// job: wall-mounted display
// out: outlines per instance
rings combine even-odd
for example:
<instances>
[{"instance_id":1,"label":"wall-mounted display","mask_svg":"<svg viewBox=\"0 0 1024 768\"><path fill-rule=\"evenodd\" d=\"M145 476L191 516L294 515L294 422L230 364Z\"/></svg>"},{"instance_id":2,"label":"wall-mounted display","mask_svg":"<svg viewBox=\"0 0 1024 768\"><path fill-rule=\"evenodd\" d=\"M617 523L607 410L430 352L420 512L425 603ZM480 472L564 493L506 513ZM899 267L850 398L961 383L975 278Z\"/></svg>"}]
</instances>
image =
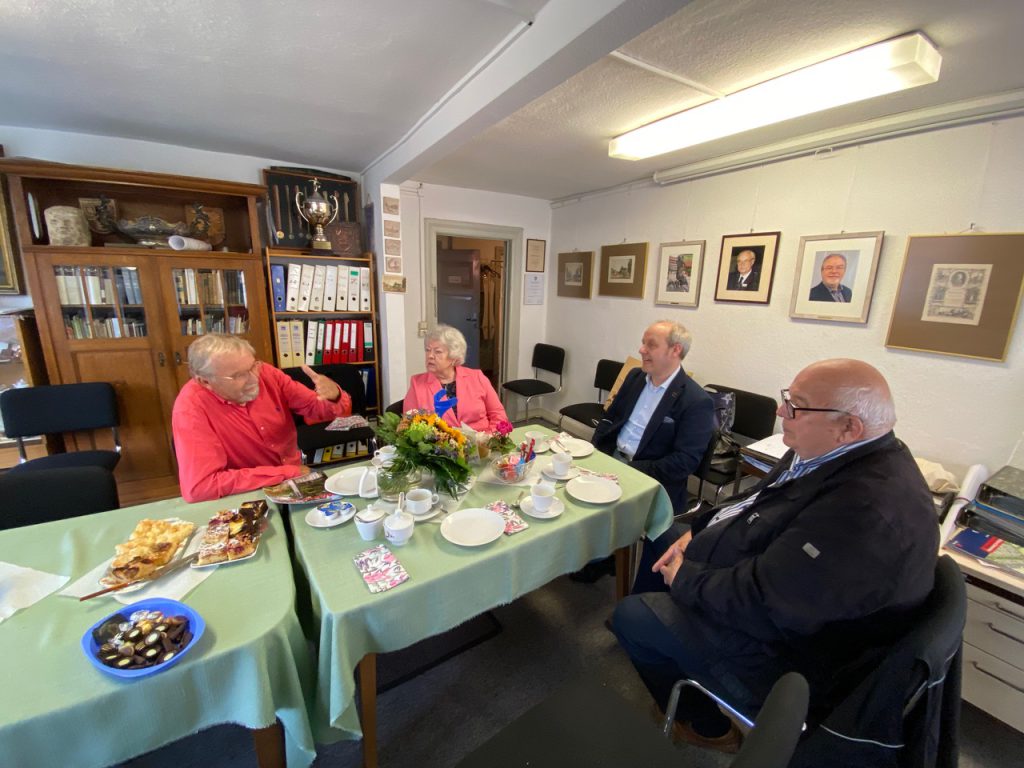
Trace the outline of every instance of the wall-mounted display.
<instances>
[{"instance_id":1,"label":"wall-mounted display","mask_svg":"<svg viewBox=\"0 0 1024 768\"><path fill-rule=\"evenodd\" d=\"M715 299L719 301L727 301L768 304L770 299L780 232L770 232L730 235L723 236Z\"/></svg>"},{"instance_id":2,"label":"wall-mounted display","mask_svg":"<svg viewBox=\"0 0 1024 768\"><path fill-rule=\"evenodd\" d=\"M545 272L546 241L537 239L527 239L526 244L526 272Z\"/></svg>"},{"instance_id":3,"label":"wall-mounted display","mask_svg":"<svg viewBox=\"0 0 1024 768\"><path fill-rule=\"evenodd\" d=\"M656 285L655 304L661 304L694 307L698 306L704 255L705 241L687 241L683 242L661 243L660 250L658 277Z\"/></svg>"},{"instance_id":4,"label":"wall-mounted display","mask_svg":"<svg viewBox=\"0 0 1024 768\"><path fill-rule=\"evenodd\" d=\"M909 236L895 305L885 346L998 361L1005 361L1024 285L1024 261L1019 257L1024 250L1024 233Z\"/></svg>"},{"instance_id":5,"label":"wall-mounted display","mask_svg":"<svg viewBox=\"0 0 1024 768\"><path fill-rule=\"evenodd\" d=\"M798 261L790 310L790 317L866 324L869 311L884 232L877 231L801 237L798 251Z\"/></svg>"},{"instance_id":6,"label":"wall-mounted display","mask_svg":"<svg viewBox=\"0 0 1024 768\"><path fill-rule=\"evenodd\" d=\"M643 298L645 281L648 242L601 246L601 265L598 291L599 295L638 298Z\"/></svg>"},{"instance_id":7,"label":"wall-mounted display","mask_svg":"<svg viewBox=\"0 0 1024 768\"><path fill-rule=\"evenodd\" d=\"M267 189L268 205L265 212L270 235L268 242L278 248L308 249L316 233L316 227L308 222L300 210L301 201L310 197L314 193L313 180L318 180L320 196L332 207L337 204L338 214L328 226L340 230L350 230L343 236L325 231L330 247L324 251L346 256L357 256L361 254L357 208L359 202L358 183L346 176L312 169L273 166L263 170L263 179ZM336 251L339 246L345 247L344 253Z\"/></svg>"},{"instance_id":8,"label":"wall-mounted display","mask_svg":"<svg viewBox=\"0 0 1024 768\"><path fill-rule=\"evenodd\" d=\"M583 252L576 251L569 253L558 253L557 293L559 296L589 299L591 295L593 252Z\"/></svg>"}]
</instances>

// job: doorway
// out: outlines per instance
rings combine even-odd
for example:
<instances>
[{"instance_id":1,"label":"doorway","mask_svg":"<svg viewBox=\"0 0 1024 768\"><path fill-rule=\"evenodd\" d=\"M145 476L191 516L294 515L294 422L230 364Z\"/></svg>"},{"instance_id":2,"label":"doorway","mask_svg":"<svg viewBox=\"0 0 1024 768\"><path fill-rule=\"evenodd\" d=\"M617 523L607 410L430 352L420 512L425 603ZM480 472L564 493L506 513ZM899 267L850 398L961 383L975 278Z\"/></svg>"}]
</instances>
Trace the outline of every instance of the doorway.
<instances>
[{"instance_id":1,"label":"doorway","mask_svg":"<svg viewBox=\"0 0 1024 768\"><path fill-rule=\"evenodd\" d=\"M504 320L504 268L507 241L438 235L435 267L437 276L436 291L437 322L450 325L462 332L467 342L466 367L480 369L497 391L500 382Z\"/></svg>"}]
</instances>

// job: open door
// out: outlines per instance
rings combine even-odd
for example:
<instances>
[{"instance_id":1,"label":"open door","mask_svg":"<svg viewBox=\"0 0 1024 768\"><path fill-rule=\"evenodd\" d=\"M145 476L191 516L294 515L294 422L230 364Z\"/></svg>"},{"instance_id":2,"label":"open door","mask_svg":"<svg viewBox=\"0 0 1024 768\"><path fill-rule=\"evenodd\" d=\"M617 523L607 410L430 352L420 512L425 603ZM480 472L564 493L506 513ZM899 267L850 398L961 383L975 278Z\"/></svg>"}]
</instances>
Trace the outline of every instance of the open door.
<instances>
[{"instance_id":1,"label":"open door","mask_svg":"<svg viewBox=\"0 0 1024 768\"><path fill-rule=\"evenodd\" d=\"M437 253L437 321L458 329L464 336L467 342L466 367L480 368L480 251L475 249L443 249L439 247Z\"/></svg>"}]
</instances>

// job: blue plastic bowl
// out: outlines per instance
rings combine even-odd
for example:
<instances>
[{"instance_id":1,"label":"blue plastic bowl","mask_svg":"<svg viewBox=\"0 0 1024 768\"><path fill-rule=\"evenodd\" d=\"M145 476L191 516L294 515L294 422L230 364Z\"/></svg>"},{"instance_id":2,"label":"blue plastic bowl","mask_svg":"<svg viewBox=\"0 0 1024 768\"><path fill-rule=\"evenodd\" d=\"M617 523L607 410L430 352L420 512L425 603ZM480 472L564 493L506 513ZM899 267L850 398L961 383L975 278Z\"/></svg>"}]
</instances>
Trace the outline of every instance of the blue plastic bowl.
<instances>
[{"instance_id":1,"label":"blue plastic bowl","mask_svg":"<svg viewBox=\"0 0 1024 768\"><path fill-rule=\"evenodd\" d=\"M174 665L197 644L205 629L205 622L199 614L185 604L174 600L162 598L149 598L127 605L103 618L88 629L81 639L81 646L88 659L98 669L115 677L132 679L149 676L165 670ZM158 610L168 617L180 615L186 616L189 622L189 630L193 635L191 641L172 658L168 661L143 668L122 670L103 664L97 656L99 646L93 638L93 631L116 614L129 615L138 610Z\"/></svg>"}]
</instances>

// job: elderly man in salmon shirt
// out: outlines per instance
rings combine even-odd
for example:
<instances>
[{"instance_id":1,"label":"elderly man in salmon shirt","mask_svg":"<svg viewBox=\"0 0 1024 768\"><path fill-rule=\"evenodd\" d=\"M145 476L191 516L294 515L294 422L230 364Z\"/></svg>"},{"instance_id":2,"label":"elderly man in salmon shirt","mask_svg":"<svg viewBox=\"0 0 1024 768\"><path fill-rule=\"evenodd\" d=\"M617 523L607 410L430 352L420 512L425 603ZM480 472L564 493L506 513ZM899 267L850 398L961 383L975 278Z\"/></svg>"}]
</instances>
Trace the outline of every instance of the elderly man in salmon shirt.
<instances>
[{"instance_id":1,"label":"elderly man in salmon shirt","mask_svg":"<svg viewBox=\"0 0 1024 768\"><path fill-rule=\"evenodd\" d=\"M223 334L206 334L191 344L187 354L192 378L177 396L171 416L182 498L190 502L210 500L275 484L307 473L298 446L293 414L301 415L310 424L351 414L351 398L335 382L304 365L302 369L312 382L313 389L304 386L274 367L257 360L253 347L241 337Z\"/></svg>"}]
</instances>

